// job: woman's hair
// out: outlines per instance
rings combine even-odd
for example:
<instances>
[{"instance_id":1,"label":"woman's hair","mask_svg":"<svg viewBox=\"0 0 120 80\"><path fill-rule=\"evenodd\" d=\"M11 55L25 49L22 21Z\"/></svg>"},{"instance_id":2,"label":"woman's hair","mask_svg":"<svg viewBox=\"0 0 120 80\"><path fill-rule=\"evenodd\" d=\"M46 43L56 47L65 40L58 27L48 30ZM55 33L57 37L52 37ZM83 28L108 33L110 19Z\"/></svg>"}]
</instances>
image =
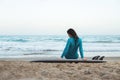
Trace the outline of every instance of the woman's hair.
<instances>
[{"instance_id":1,"label":"woman's hair","mask_svg":"<svg viewBox=\"0 0 120 80\"><path fill-rule=\"evenodd\" d=\"M76 45L78 38L79 38L77 34L74 29L71 28L67 30L67 33L71 35L71 38L72 36L75 40L75 45Z\"/></svg>"},{"instance_id":2,"label":"woman's hair","mask_svg":"<svg viewBox=\"0 0 120 80\"><path fill-rule=\"evenodd\" d=\"M71 28L67 30L67 33L71 35L74 39L78 39L79 37L78 38L77 34L74 29Z\"/></svg>"}]
</instances>

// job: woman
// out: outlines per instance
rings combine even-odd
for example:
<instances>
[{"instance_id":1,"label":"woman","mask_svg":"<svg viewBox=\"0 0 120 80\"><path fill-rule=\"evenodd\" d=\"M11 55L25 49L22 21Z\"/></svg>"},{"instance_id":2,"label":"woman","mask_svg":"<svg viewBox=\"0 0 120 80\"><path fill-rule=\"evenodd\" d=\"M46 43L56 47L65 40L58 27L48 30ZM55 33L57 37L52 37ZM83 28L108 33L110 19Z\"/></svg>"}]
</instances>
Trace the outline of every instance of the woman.
<instances>
[{"instance_id":1,"label":"woman","mask_svg":"<svg viewBox=\"0 0 120 80\"><path fill-rule=\"evenodd\" d=\"M74 30L70 28L67 32L67 33L70 38L68 40L65 48L62 55L61 54L61 58L65 57L67 59L75 59L79 58L78 52L78 48L79 48L80 54L82 59L84 59L84 57L82 45L82 40L79 38Z\"/></svg>"}]
</instances>

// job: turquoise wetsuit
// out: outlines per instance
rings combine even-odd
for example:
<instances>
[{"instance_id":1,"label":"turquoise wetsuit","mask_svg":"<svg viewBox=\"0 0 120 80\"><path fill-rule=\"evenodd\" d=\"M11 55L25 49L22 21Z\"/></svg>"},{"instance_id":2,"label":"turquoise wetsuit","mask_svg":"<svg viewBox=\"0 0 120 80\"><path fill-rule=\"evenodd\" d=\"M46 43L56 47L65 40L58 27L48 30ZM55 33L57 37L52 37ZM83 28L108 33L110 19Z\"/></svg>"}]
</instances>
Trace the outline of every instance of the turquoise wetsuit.
<instances>
[{"instance_id":1,"label":"turquoise wetsuit","mask_svg":"<svg viewBox=\"0 0 120 80\"><path fill-rule=\"evenodd\" d=\"M84 58L83 50L82 45L82 39L79 38L76 42L76 45L75 43L75 39L73 38L69 38L68 40L65 48L62 55L61 56L62 59L65 55L66 60L67 59L75 59L79 58L78 52L78 48L79 48L80 54L82 59L83 58Z\"/></svg>"}]
</instances>

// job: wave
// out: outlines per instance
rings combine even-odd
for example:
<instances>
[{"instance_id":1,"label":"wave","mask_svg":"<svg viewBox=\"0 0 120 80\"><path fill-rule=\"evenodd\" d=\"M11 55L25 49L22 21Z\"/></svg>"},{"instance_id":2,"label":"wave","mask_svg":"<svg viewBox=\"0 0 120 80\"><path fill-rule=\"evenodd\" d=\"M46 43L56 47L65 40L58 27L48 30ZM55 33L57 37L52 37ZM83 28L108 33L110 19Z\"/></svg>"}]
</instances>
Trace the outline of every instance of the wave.
<instances>
[{"instance_id":1,"label":"wave","mask_svg":"<svg viewBox=\"0 0 120 80\"><path fill-rule=\"evenodd\" d=\"M83 52L120 52L120 50L86 50Z\"/></svg>"},{"instance_id":2,"label":"wave","mask_svg":"<svg viewBox=\"0 0 120 80\"><path fill-rule=\"evenodd\" d=\"M48 41L52 42L50 41L55 42L66 42L66 40L62 39L52 39L40 40L38 41L37 39L36 41L34 40L35 41L23 39L14 39L16 40L12 39L14 40L6 40L6 42L43 42L44 44L44 41ZM120 41L87 41L83 40L83 43L120 43ZM2 40L2 42L3 42L3 41ZM4 42L5 42L5 41L4 40Z\"/></svg>"},{"instance_id":3,"label":"wave","mask_svg":"<svg viewBox=\"0 0 120 80\"><path fill-rule=\"evenodd\" d=\"M22 39L16 39L14 40L9 40L7 41L18 42L28 42L28 40Z\"/></svg>"},{"instance_id":4,"label":"wave","mask_svg":"<svg viewBox=\"0 0 120 80\"><path fill-rule=\"evenodd\" d=\"M25 39L1 39L0 42L29 42L29 40Z\"/></svg>"},{"instance_id":5,"label":"wave","mask_svg":"<svg viewBox=\"0 0 120 80\"><path fill-rule=\"evenodd\" d=\"M24 36L0 36L0 42L66 42L68 37L56 35L57 36L48 36L50 35L42 36L26 36L22 35ZM84 43L120 43L120 37L118 36L83 36L83 38L82 38Z\"/></svg>"},{"instance_id":6,"label":"wave","mask_svg":"<svg viewBox=\"0 0 120 80\"><path fill-rule=\"evenodd\" d=\"M120 41L83 41L83 43L120 43Z\"/></svg>"},{"instance_id":7,"label":"wave","mask_svg":"<svg viewBox=\"0 0 120 80\"><path fill-rule=\"evenodd\" d=\"M17 48L13 47L10 47L6 48L0 48L0 51L5 51L6 52L10 51L15 52L13 51L22 52L28 52L39 53L39 54L43 53L47 53L51 52L49 53L56 52L63 52L63 50L61 49L38 49L28 48L30 49L26 48ZM84 49L84 52L120 52L120 51L119 47L117 50L116 48L110 49L111 48L107 49L108 48L104 49L106 48L102 49L101 48L99 49L95 50L97 49Z\"/></svg>"},{"instance_id":8,"label":"wave","mask_svg":"<svg viewBox=\"0 0 120 80\"><path fill-rule=\"evenodd\" d=\"M60 50L56 49L39 49L38 47L38 49L31 47L33 48L28 48L20 47L22 48L16 47L0 47L0 51L16 51L29 52L52 52L63 51L59 49Z\"/></svg>"},{"instance_id":9,"label":"wave","mask_svg":"<svg viewBox=\"0 0 120 80\"><path fill-rule=\"evenodd\" d=\"M120 52L120 50L119 49L109 50L111 49L101 50L103 49L99 50L95 50L91 49L93 50L84 50L84 52ZM55 49L57 50L52 49L54 50L50 49L44 49L46 50L42 50L40 51L47 52L57 52L55 51L59 52L57 51L62 51L64 50L59 50Z\"/></svg>"},{"instance_id":10,"label":"wave","mask_svg":"<svg viewBox=\"0 0 120 80\"><path fill-rule=\"evenodd\" d=\"M46 53L25 53L27 54L23 54L26 55L41 55Z\"/></svg>"},{"instance_id":11,"label":"wave","mask_svg":"<svg viewBox=\"0 0 120 80\"><path fill-rule=\"evenodd\" d=\"M60 51L62 50L52 49L45 49L43 50L40 51Z\"/></svg>"}]
</instances>

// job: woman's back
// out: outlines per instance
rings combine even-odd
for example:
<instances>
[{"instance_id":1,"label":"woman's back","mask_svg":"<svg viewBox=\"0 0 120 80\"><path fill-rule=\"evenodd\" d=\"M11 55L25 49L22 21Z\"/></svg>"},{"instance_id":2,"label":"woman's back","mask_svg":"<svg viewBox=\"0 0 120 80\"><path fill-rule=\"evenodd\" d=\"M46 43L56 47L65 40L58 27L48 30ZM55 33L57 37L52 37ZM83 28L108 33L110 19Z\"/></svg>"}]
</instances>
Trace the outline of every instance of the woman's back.
<instances>
[{"instance_id":1,"label":"woman's back","mask_svg":"<svg viewBox=\"0 0 120 80\"><path fill-rule=\"evenodd\" d=\"M78 52L78 47L80 51L81 58L83 58L83 53L82 44L82 40L79 38L75 40L74 38L69 38L67 42L67 44L65 48L61 57L65 56L65 58L70 59L77 59L79 57Z\"/></svg>"}]
</instances>

